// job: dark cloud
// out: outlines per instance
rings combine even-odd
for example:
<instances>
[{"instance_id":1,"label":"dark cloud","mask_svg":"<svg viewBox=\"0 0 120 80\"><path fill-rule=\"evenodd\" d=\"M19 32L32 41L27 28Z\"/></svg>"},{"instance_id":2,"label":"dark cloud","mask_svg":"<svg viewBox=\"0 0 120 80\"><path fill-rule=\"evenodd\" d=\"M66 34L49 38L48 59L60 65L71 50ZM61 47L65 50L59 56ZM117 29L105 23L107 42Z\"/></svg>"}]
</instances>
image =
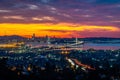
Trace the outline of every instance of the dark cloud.
<instances>
[{"instance_id":1,"label":"dark cloud","mask_svg":"<svg viewBox=\"0 0 120 80\"><path fill-rule=\"evenodd\" d=\"M58 32L65 33L69 31L64 30L54 30L50 29L46 29L44 30L37 30L39 31L43 31L54 32ZM72 31L71 30L71 32L72 32Z\"/></svg>"},{"instance_id":2,"label":"dark cloud","mask_svg":"<svg viewBox=\"0 0 120 80\"><path fill-rule=\"evenodd\" d=\"M120 37L119 33L120 35L120 32L119 31L115 32L112 32L112 33L108 31L109 32L105 31L93 31L95 32L87 31L83 31L81 32L76 32L76 34L78 34L82 36L83 37L91 37L89 36L95 37L99 37L97 36L102 37L109 37L113 36L117 38Z\"/></svg>"}]
</instances>

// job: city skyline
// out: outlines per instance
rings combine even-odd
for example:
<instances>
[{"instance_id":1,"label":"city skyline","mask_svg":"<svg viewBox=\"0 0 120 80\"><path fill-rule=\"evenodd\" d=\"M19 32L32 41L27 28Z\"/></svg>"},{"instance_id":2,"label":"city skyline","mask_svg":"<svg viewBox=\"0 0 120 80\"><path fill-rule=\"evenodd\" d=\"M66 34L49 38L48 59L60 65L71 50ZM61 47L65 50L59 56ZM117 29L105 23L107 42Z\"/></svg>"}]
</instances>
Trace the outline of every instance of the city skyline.
<instances>
[{"instance_id":1,"label":"city skyline","mask_svg":"<svg viewBox=\"0 0 120 80\"><path fill-rule=\"evenodd\" d=\"M1 31L0 32L0 36L9 35L18 35L22 36L27 37L35 33L37 37L49 35L47 36L54 36L62 38L65 37L76 37L76 36L81 38L90 37L109 37L120 38L120 15L119 17L120 11L119 12L120 6L120 1L118 0L86 0L88 1L82 0L71 0L67 1L63 0L1 0L0 3L0 27Z\"/></svg>"}]
</instances>

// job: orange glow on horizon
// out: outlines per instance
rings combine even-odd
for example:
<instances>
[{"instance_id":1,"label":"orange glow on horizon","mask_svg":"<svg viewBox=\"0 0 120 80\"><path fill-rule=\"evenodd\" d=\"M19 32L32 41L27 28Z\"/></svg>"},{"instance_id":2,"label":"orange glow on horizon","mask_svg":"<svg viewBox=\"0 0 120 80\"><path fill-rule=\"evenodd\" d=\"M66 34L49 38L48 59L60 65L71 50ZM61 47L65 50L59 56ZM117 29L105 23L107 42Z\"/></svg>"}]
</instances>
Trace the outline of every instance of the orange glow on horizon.
<instances>
[{"instance_id":1,"label":"orange glow on horizon","mask_svg":"<svg viewBox=\"0 0 120 80\"><path fill-rule=\"evenodd\" d=\"M78 25L65 23L53 24L22 24L14 23L16 24L8 23L1 23L0 25L1 33L0 31L0 36L7 35L18 35L26 37L30 37L33 33L37 34L35 35L39 37L41 36L45 36L48 35L48 36L63 37L71 37L71 35L74 35L75 38L75 35L78 35L73 33L78 32L87 31L92 32L96 31L111 32L120 31L120 29L116 27L112 26L99 26L83 25Z\"/></svg>"}]
</instances>

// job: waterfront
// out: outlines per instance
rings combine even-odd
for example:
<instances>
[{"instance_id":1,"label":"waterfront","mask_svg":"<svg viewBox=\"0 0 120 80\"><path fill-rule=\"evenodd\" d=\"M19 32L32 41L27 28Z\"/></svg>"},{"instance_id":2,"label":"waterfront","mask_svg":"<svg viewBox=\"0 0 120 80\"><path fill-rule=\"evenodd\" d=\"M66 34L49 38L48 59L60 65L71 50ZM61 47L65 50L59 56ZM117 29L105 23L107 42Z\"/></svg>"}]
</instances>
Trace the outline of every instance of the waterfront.
<instances>
[{"instance_id":1,"label":"waterfront","mask_svg":"<svg viewBox=\"0 0 120 80\"><path fill-rule=\"evenodd\" d=\"M80 80L78 79L85 80L90 80L88 79L97 80L118 80L120 79L119 74L120 76L120 67L119 69L120 64L119 59L120 61L120 45L119 40L115 41L107 40L108 41L100 40L91 40L93 41L87 40L82 40L80 39L75 41L75 39L54 39L56 40L50 42L45 39L41 38L44 40L37 39L33 40L16 41L12 41L12 40L9 42L1 43L0 54L0 69L1 67L0 74L0 80L9 80L9 78L13 79L14 80L49 80L49 78L53 79L54 80L69 80L67 79L76 80ZM16 47L11 47L14 46ZM6 76L8 77L3 77Z\"/></svg>"},{"instance_id":2,"label":"waterfront","mask_svg":"<svg viewBox=\"0 0 120 80\"><path fill-rule=\"evenodd\" d=\"M120 42L114 43L116 42L112 43L113 42L105 43L107 42L101 43L99 43L95 42L97 43L89 42L85 42L84 44L80 45L79 49L80 48L83 50L87 50L93 48L91 49L100 50L115 50L120 49ZM47 45L47 44L33 43L27 43L27 45L31 45L33 47L41 47ZM65 46L67 44L63 44L60 46ZM56 46L54 45L50 44L52 45L49 46ZM59 45L58 43L57 45Z\"/></svg>"}]
</instances>

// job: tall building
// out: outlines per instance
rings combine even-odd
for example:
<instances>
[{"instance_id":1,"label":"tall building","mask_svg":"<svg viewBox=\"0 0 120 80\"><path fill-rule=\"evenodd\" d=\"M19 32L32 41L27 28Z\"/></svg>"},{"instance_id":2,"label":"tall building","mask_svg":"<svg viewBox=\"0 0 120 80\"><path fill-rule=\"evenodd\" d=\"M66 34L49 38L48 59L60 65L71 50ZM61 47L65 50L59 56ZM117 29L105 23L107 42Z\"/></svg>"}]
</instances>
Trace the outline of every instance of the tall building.
<instances>
[{"instance_id":1,"label":"tall building","mask_svg":"<svg viewBox=\"0 0 120 80\"><path fill-rule=\"evenodd\" d=\"M32 38L32 40L35 40L35 33L33 33Z\"/></svg>"}]
</instances>

